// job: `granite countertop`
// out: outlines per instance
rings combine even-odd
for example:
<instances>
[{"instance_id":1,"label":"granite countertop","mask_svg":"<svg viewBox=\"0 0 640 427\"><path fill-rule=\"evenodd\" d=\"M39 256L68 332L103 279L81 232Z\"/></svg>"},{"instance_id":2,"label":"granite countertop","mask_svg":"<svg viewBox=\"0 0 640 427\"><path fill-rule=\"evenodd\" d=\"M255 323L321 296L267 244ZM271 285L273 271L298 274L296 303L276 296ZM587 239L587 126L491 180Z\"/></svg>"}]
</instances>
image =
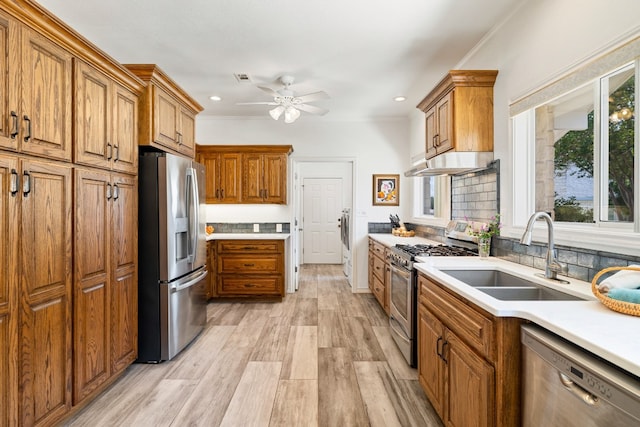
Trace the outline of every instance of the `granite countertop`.
<instances>
[{"instance_id":1,"label":"granite countertop","mask_svg":"<svg viewBox=\"0 0 640 427\"><path fill-rule=\"evenodd\" d=\"M214 233L216 232L206 235L206 241L213 240L279 240L285 240L289 238L291 234L285 233Z\"/></svg>"},{"instance_id":2,"label":"granite countertop","mask_svg":"<svg viewBox=\"0 0 640 427\"><path fill-rule=\"evenodd\" d=\"M570 284L558 284L546 279L535 276L540 270L492 257L485 259L474 257L419 257L414 265L417 270L436 280L444 286L495 316L502 317L515 317L528 320L564 338L633 374L640 377L640 342L635 335L640 328L640 317L618 313L607 308L592 295L590 283L568 278ZM500 301L440 271L442 269L496 269L525 278L545 286L588 299L583 301Z\"/></svg>"}]
</instances>

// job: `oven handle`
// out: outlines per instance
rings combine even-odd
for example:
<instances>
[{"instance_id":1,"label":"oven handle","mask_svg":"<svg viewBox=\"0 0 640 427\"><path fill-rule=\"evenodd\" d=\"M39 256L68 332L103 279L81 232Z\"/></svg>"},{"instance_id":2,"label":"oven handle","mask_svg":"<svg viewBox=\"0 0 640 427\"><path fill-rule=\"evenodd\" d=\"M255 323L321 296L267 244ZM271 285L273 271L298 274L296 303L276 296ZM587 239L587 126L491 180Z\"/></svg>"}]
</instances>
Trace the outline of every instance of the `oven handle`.
<instances>
[{"instance_id":1,"label":"oven handle","mask_svg":"<svg viewBox=\"0 0 640 427\"><path fill-rule=\"evenodd\" d=\"M392 262L391 261L390 265L392 269L396 271L402 275L407 279L410 279L411 275L411 270L409 270Z\"/></svg>"},{"instance_id":2,"label":"oven handle","mask_svg":"<svg viewBox=\"0 0 640 427\"><path fill-rule=\"evenodd\" d=\"M391 329L402 339L408 343L410 343L410 340L405 332L403 331L401 326L397 319L395 319L392 314L390 317L390 322L389 324ZM397 324L401 328L399 329L395 328L393 324Z\"/></svg>"}]
</instances>

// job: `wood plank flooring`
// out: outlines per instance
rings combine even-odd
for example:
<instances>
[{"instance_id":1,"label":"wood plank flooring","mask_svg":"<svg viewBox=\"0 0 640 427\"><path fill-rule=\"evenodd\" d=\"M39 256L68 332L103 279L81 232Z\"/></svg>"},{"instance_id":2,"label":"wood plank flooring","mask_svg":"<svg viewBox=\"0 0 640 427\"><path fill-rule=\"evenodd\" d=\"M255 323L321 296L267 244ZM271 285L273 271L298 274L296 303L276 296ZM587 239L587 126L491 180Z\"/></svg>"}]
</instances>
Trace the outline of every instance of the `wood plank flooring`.
<instances>
[{"instance_id":1,"label":"wood plank flooring","mask_svg":"<svg viewBox=\"0 0 640 427\"><path fill-rule=\"evenodd\" d=\"M417 382L417 372L407 365L391 337L386 315L371 294L352 294L340 265L306 265L301 268L299 291L278 303L211 302L208 306L208 320L206 328L199 338L171 361L158 364L135 364L129 367L124 376L64 425L71 426L378 426L443 426Z\"/></svg>"}]
</instances>

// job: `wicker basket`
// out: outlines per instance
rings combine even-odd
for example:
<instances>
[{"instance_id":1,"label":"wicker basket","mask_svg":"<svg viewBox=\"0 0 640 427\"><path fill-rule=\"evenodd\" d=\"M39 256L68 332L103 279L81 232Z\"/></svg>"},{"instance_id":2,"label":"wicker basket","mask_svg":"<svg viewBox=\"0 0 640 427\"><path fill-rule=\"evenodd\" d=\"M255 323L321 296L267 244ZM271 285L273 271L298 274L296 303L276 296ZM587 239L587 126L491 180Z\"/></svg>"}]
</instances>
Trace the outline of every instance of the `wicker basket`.
<instances>
[{"instance_id":1,"label":"wicker basket","mask_svg":"<svg viewBox=\"0 0 640 427\"><path fill-rule=\"evenodd\" d=\"M632 267L612 267L606 268L598 272L594 277L591 283L592 291L595 296L607 307L612 310L625 314L640 316L640 304L635 304L610 298L605 294L601 293L598 289L598 280L602 275L612 271L623 270L629 270L640 271L640 268L636 267Z\"/></svg>"}]
</instances>

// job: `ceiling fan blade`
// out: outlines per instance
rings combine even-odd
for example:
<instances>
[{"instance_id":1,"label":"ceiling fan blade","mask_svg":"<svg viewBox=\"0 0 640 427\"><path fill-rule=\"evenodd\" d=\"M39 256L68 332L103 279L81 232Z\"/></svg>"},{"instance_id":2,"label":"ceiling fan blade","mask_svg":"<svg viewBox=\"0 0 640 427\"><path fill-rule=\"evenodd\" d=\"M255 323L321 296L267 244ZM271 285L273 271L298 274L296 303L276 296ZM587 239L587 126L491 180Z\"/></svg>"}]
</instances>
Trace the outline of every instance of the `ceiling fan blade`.
<instances>
[{"instance_id":1,"label":"ceiling fan blade","mask_svg":"<svg viewBox=\"0 0 640 427\"><path fill-rule=\"evenodd\" d=\"M273 97L277 97L281 96L280 94L273 89L269 87L263 86L256 86L260 89L266 93Z\"/></svg>"},{"instance_id":2,"label":"ceiling fan blade","mask_svg":"<svg viewBox=\"0 0 640 427\"><path fill-rule=\"evenodd\" d=\"M278 103L271 101L267 101L265 102L244 102L236 103L236 105L279 105Z\"/></svg>"},{"instance_id":3,"label":"ceiling fan blade","mask_svg":"<svg viewBox=\"0 0 640 427\"><path fill-rule=\"evenodd\" d=\"M313 101L325 99L329 99L330 97L326 92L322 91L317 91L319 92L310 93L305 95L297 96L295 97L302 103L313 102Z\"/></svg>"},{"instance_id":4,"label":"ceiling fan blade","mask_svg":"<svg viewBox=\"0 0 640 427\"><path fill-rule=\"evenodd\" d=\"M304 104L299 104L294 107L298 109L305 112L317 115L325 115L329 110L310 105Z\"/></svg>"}]
</instances>

